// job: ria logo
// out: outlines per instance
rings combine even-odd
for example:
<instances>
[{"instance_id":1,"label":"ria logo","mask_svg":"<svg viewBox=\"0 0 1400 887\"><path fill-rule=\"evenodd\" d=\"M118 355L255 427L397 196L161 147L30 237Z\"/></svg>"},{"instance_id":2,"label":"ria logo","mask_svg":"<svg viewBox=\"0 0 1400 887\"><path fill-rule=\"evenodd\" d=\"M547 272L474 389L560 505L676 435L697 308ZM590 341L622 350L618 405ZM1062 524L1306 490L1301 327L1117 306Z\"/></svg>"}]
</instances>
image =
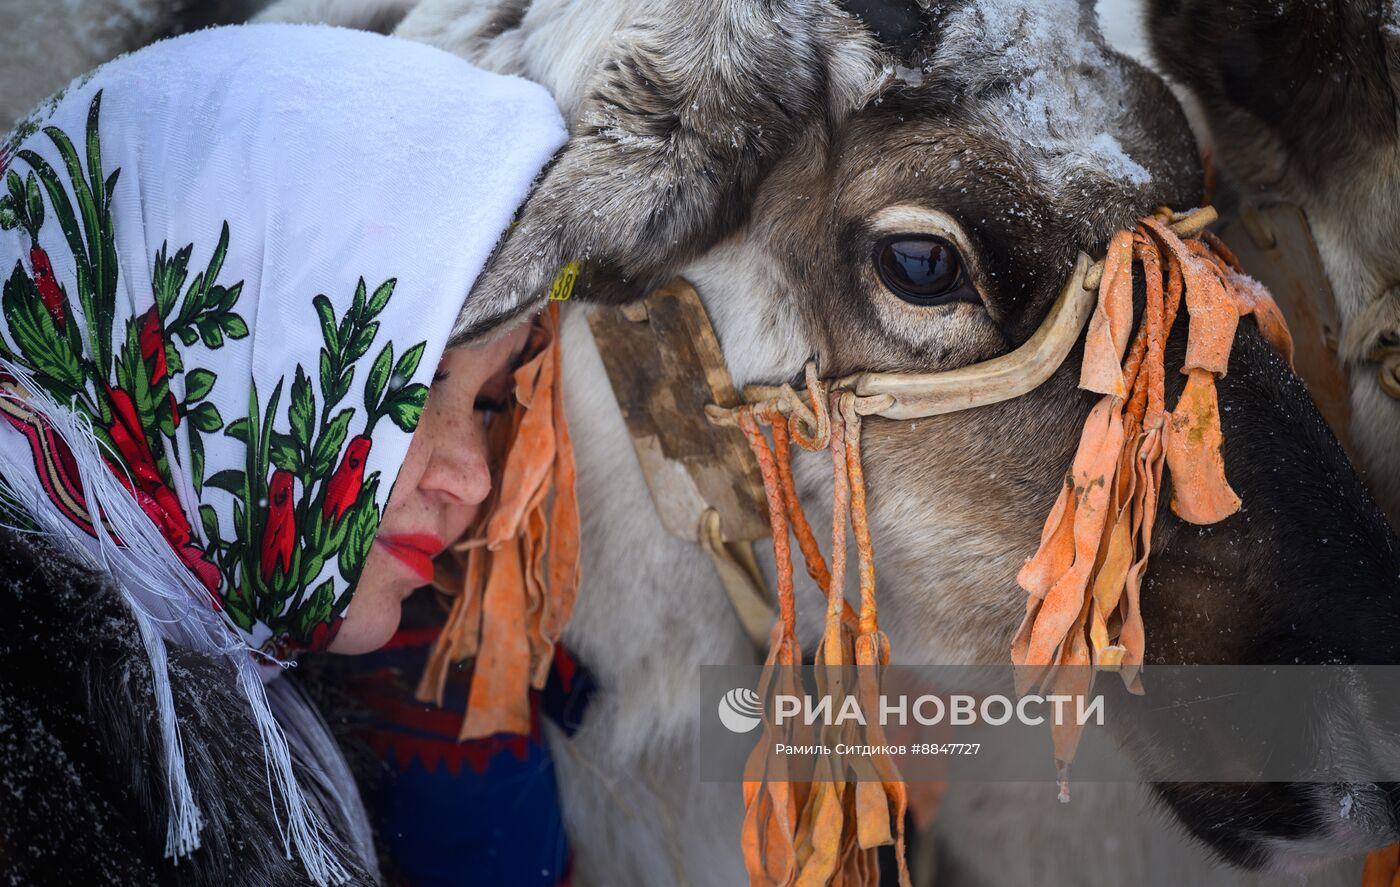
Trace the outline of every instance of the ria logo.
<instances>
[{"instance_id":1,"label":"ria logo","mask_svg":"<svg viewBox=\"0 0 1400 887\"><path fill-rule=\"evenodd\" d=\"M762 705L758 694L750 688L736 688L723 695L719 702L718 711L721 722L731 732L740 734L750 732L760 724L762 716Z\"/></svg>"}]
</instances>

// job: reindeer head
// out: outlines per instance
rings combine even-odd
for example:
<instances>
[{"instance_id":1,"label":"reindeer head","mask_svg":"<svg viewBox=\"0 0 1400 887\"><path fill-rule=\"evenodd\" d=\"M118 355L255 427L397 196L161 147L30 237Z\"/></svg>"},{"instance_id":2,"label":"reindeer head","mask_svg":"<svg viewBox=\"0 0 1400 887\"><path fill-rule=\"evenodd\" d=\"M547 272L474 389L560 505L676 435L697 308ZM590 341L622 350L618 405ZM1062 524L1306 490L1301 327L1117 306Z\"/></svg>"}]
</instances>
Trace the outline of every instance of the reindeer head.
<instances>
[{"instance_id":1,"label":"reindeer head","mask_svg":"<svg viewBox=\"0 0 1400 887\"><path fill-rule=\"evenodd\" d=\"M570 115L573 135L484 275L458 327L462 336L534 307L557 268L575 258L589 264L583 297L607 302L634 297L678 271L693 280L706 302L738 384L791 380L812 357L826 378L861 370L929 372L986 360L1022 344L1041 322L1080 251L1101 255L1111 234L1162 204L1183 210L1200 202L1201 170L1187 123L1164 83L1104 45L1088 3L777 1L744 3L636 2L612 41L572 52L573 74L561 74L555 60L516 56L515 69L553 85ZM1161 506L1143 598L1149 663L1393 662L1398 558L1394 538L1297 379L1246 322L1220 386L1227 472L1245 510L1212 528L1188 527ZM1013 577L1036 543L1093 399L1076 388L1077 352L1049 382L1022 398L968 412L912 421L870 420L865 444L884 620L898 658L907 662L1003 662L1026 600ZM1238 864L1284 866L1325 842L1337 854L1383 843L1394 833L1397 803L1380 788L1360 793L1359 813L1343 824L1327 786L1169 786L1160 791L1189 829ZM480 60L532 14L509 2L479 22ZM1181 366L1184 335L1169 342L1168 366ZM822 468L798 469L813 494ZM1180 392L1182 377L1169 380L1168 405Z\"/></svg>"}]
</instances>

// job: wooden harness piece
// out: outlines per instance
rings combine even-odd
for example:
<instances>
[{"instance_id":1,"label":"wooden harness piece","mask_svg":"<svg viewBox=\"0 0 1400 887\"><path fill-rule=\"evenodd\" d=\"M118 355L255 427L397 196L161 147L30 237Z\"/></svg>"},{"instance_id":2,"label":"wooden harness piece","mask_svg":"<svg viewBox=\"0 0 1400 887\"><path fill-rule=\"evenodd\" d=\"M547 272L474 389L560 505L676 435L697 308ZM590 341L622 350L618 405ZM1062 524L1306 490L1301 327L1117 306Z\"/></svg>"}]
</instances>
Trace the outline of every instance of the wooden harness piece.
<instances>
[{"instance_id":1,"label":"wooden harness piece","mask_svg":"<svg viewBox=\"0 0 1400 887\"><path fill-rule=\"evenodd\" d=\"M1128 426L1109 442L1106 464L1128 466L1094 487L1120 486L1120 508L1055 507L1036 558L1071 525L1088 568L1062 582L1063 557L1055 557L1054 593L1018 577L1029 593L1027 622L1012 658L1021 666L1047 666L1072 648L1083 653L1071 663L1114 670L1141 663L1141 628L1127 647L1113 631L1124 574L1146 566L1147 549L1119 524L1150 534L1163 463L1170 462L1178 490L1172 507L1188 521L1213 524L1240 505L1224 478L1213 377L1222 375L1238 317L1253 313L1264 336L1288 359L1293 352L1286 325L1266 292L1254 292L1227 246L1201 229L1216 217L1209 209L1180 214L1161 211L1116 238L1108 260L1092 264L1082 255L1037 339L1010 356L942 374L862 374L835 381L831 395L808 364L807 404L790 386L754 387L739 397L699 295L686 281L676 280L636 305L595 310L589 321L662 524L674 535L700 544L711 554L735 610L758 649L764 649L775 616L753 558L752 541L773 535L781 615L774 629L762 685L802 661L795 633L789 528L796 534L812 576L828 596L827 630L818 659L831 667L862 664L873 695L889 649L875 619L873 570L859 451L860 414L899 419L961 410L1020 396L1056 370L1081 330L1098 290L1099 306L1088 339L1111 337L1094 367L1087 346L1081 386L1105 395L1097 411L1126 415ZM752 883L828 882L868 874L864 853L886 844L902 845L902 818L908 801L902 778L887 759L877 782L802 786L765 773L762 742L746 768L744 852ZM828 572L786 476L789 434L807 450L831 446L837 469L832 566ZM1190 330L1186 369L1202 394L1165 411L1163 351L1179 304L1200 317ZM858 618L844 599L845 534L843 485L861 556L861 610ZM1141 261L1149 292L1147 315L1128 349L1134 322L1131 296L1133 260ZM1292 315L1308 307L1306 290L1327 286L1319 264L1300 280L1265 281L1299 298ZM1063 798L1076 735L1054 737ZM809 806L827 812L821 826L800 825L797 814ZM1098 550L1107 540L1139 557L1105 558ZM827 396L846 424L826 430ZM1150 482L1143 493L1112 479L1118 476ZM1328 367L1300 367L1310 382ZM772 428L774 447L770 449L759 423ZM900 882L909 883L900 846ZM1254 267L1277 270L1280 262L1260 261ZM1213 433L1189 434L1204 422ZM1123 678L1135 684L1135 666Z\"/></svg>"},{"instance_id":2,"label":"wooden harness piece","mask_svg":"<svg viewBox=\"0 0 1400 887\"><path fill-rule=\"evenodd\" d=\"M738 618L757 648L765 649L775 614L753 554L752 542L770 535L764 489L757 461L739 429L713 426L706 417L706 405L738 406L743 401L735 388L713 327L694 287L679 277L638 303L622 307L597 307L588 320L661 522L672 535L700 544L712 559Z\"/></svg>"}]
</instances>

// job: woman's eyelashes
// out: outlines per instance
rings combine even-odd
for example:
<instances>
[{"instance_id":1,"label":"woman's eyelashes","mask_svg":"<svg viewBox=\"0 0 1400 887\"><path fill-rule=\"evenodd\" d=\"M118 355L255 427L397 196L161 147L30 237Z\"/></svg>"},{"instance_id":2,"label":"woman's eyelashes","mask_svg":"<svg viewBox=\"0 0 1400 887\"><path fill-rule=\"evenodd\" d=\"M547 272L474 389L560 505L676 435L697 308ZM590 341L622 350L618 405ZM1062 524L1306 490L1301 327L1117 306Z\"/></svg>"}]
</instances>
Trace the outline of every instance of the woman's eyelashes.
<instances>
[{"instance_id":1,"label":"woman's eyelashes","mask_svg":"<svg viewBox=\"0 0 1400 887\"><path fill-rule=\"evenodd\" d=\"M479 412L492 413L501 413L506 410L508 403L505 397L491 397L483 394L477 397L474 404L474 409Z\"/></svg>"},{"instance_id":2,"label":"woman's eyelashes","mask_svg":"<svg viewBox=\"0 0 1400 887\"><path fill-rule=\"evenodd\" d=\"M508 369L499 372L485 382L476 394L475 403L475 410L489 414L505 412L509 407L514 391L514 376L512 370Z\"/></svg>"}]
</instances>

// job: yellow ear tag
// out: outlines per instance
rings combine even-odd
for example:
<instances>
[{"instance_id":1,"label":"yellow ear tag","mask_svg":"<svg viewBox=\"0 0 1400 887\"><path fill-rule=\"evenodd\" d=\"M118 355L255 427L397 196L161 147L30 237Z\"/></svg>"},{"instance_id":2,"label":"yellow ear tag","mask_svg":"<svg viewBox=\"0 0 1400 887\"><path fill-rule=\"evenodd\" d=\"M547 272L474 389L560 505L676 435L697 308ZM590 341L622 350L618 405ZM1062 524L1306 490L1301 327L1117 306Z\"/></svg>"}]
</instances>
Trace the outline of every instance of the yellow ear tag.
<instances>
[{"instance_id":1,"label":"yellow ear tag","mask_svg":"<svg viewBox=\"0 0 1400 887\"><path fill-rule=\"evenodd\" d=\"M552 282L547 298L552 301L566 301L570 299L581 269L582 264L580 260L575 259L570 261L563 266Z\"/></svg>"}]
</instances>

